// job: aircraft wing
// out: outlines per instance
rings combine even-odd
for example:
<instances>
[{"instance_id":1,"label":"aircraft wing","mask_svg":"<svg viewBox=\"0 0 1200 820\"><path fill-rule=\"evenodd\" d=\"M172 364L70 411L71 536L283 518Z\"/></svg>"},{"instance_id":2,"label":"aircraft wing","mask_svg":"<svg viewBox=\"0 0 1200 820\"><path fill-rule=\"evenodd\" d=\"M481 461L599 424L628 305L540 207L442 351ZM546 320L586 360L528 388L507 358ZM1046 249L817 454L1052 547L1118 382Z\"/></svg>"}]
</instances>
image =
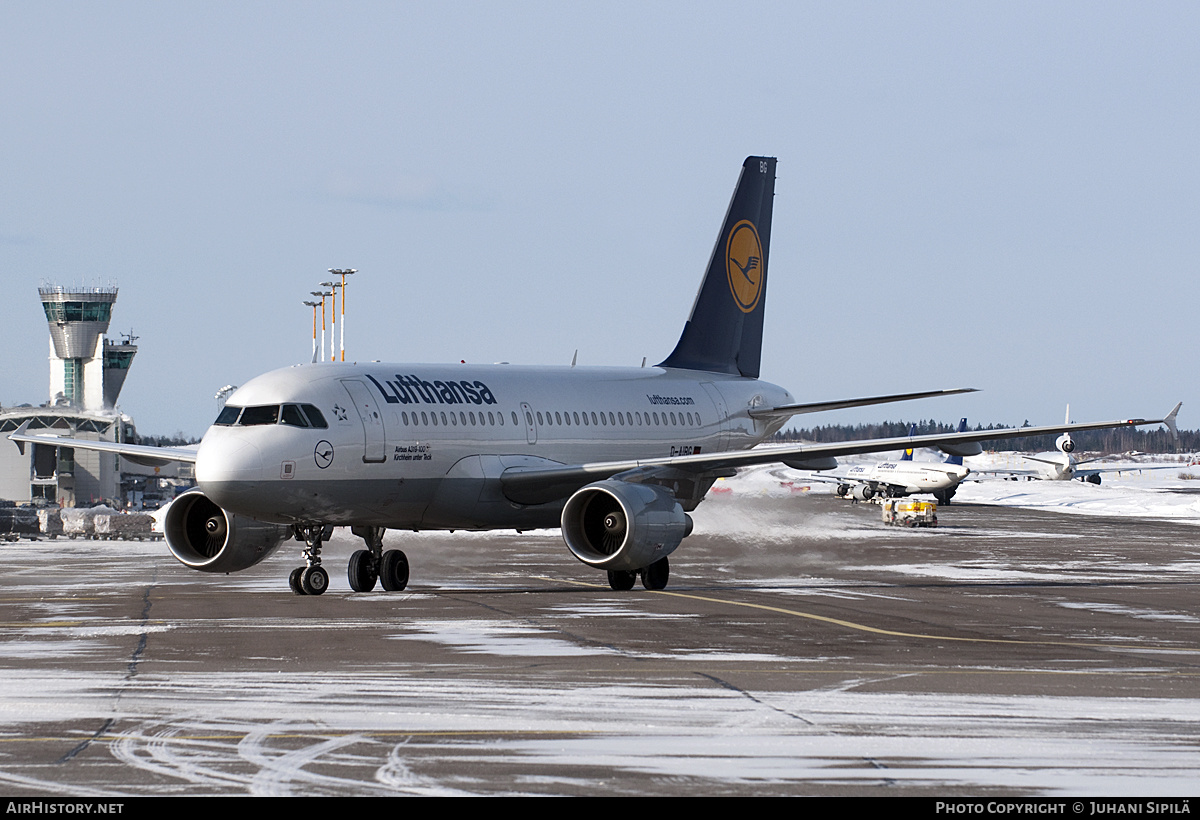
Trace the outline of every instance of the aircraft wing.
<instances>
[{"instance_id":1,"label":"aircraft wing","mask_svg":"<svg viewBox=\"0 0 1200 820\"><path fill-rule=\"evenodd\" d=\"M970 475L964 480L978 482L992 480L1014 480L1020 477L1037 477L1045 474L1036 470L1028 470L1001 468L995 469L972 469Z\"/></svg>"},{"instance_id":2,"label":"aircraft wing","mask_svg":"<svg viewBox=\"0 0 1200 820\"><path fill-rule=\"evenodd\" d=\"M24 452L24 444L28 443L41 444L49 446L117 453L134 463L146 466L160 466L174 461L190 463L195 463L197 458L197 449L193 447L161 447L114 442L86 440L44 433L33 434L28 432L30 422L26 421L8 437Z\"/></svg>"},{"instance_id":3,"label":"aircraft wing","mask_svg":"<svg viewBox=\"0 0 1200 820\"><path fill-rule=\"evenodd\" d=\"M977 388L958 388L952 389L940 390L843 400L778 406L774 407L756 407L749 410L750 417L758 419L787 418L795 415L887 403L973 392L978 392Z\"/></svg>"},{"instance_id":4,"label":"aircraft wing","mask_svg":"<svg viewBox=\"0 0 1200 820\"><path fill-rule=\"evenodd\" d=\"M1022 454L1021 457L1024 460L1051 465L1063 466L1064 463L1062 459L1046 459Z\"/></svg>"},{"instance_id":5,"label":"aircraft wing","mask_svg":"<svg viewBox=\"0 0 1200 820\"><path fill-rule=\"evenodd\" d=\"M842 456L923 447L955 447L993 440L1164 423L1164 419L1130 419L1117 421L1055 425L1042 427L1006 428L968 432L895 437L823 444L814 443L758 447L749 450L674 456L648 459L602 462L575 465L514 467L504 471L500 478L503 492L513 502L526 504L548 503L565 497L586 484L621 475L634 482L643 482L678 471L693 474L729 475L735 468L768 463L785 463L796 467Z\"/></svg>"},{"instance_id":6,"label":"aircraft wing","mask_svg":"<svg viewBox=\"0 0 1200 820\"><path fill-rule=\"evenodd\" d=\"M1082 469L1077 468L1074 472L1075 477L1079 478L1106 473L1134 473L1144 471L1161 470L1168 469L1179 470L1182 465L1142 465L1135 463L1129 463L1121 466L1090 467Z\"/></svg>"}]
</instances>

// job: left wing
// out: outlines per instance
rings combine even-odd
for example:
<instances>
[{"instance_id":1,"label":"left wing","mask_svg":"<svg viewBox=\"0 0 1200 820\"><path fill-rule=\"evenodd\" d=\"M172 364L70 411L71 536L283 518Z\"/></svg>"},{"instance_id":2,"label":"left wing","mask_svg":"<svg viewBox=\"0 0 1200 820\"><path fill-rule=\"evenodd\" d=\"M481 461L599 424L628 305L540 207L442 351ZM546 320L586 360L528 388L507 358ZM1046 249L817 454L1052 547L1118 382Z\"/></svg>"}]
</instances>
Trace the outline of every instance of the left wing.
<instances>
[{"instance_id":1,"label":"left wing","mask_svg":"<svg viewBox=\"0 0 1200 820\"><path fill-rule=\"evenodd\" d=\"M28 432L30 421L26 421L7 438L15 442L23 454L25 443L117 453L134 463L146 466L160 466L173 462L195 463L197 451L195 447L162 447L114 442L86 440L50 434L32 434Z\"/></svg>"},{"instance_id":2,"label":"left wing","mask_svg":"<svg viewBox=\"0 0 1200 820\"><path fill-rule=\"evenodd\" d=\"M800 469L828 469L833 466L833 457L920 447L937 447L965 455L973 455L983 451L978 442L1099 429L1108 429L1164 423L1164 419L1130 419L1126 420L1034 427L1013 428L864 440L824 444L801 444L753 448L749 450L621 461L597 462L577 465L512 467L502 473L500 479L504 494L512 501L523 504L548 503L565 497L586 484L624 474L630 481L643 482L676 471L694 475L729 475L738 467L777 462Z\"/></svg>"}]
</instances>

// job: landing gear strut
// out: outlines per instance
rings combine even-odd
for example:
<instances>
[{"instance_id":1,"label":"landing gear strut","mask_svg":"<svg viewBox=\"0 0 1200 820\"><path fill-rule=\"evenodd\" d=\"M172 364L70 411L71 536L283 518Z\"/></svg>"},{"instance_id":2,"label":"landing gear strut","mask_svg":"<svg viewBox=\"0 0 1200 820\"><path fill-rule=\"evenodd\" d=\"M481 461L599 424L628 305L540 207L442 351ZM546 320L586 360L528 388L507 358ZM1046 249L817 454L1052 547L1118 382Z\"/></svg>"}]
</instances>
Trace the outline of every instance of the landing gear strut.
<instances>
[{"instance_id":1,"label":"landing gear strut","mask_svg":"<svg viewBox=\"0 0 1200 820\"><path fill-rule=\"evenodd\" d=\"M333 525L315 525L313 526L297 526L294 531L297 539L306 543L304 554L306 566L294 569L289 577L289 584L293 592L300 595L319 595L325 592L329 584L328 574L321 565L320 555L322 543L332 536Z\"/></svg>"}]
</instances>

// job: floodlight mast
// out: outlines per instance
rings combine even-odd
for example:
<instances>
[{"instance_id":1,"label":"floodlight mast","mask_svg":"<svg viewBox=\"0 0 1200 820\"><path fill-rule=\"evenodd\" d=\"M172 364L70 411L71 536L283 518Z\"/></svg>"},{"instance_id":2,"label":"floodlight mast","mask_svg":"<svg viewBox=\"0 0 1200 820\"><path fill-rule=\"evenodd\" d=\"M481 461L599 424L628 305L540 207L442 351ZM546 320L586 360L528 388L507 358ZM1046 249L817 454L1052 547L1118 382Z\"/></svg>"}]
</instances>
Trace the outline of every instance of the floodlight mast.
<instances>
[{"instance_id":1,"label":"floodlight mast","mask_svg":"<svg viewBox=\"0 0 1200 820\"><path fill-rule=\"evenodd\" d=\"M228 384L223 387L214 395L214 399L218 402L218 411L224 408L226 400L230 394L236 390L238 386Z\"/></svg>"},{"instance_id":2,"label":"floodlight mast","mask_svg":"<svg viewBox=\"0 0 1200 820\"><path fill-rule=\"evenodd\" d=\"M312 356L311 361L314 363L318 361L317 354L317 339L316 330L317 326L316 319L316 309L321 303L314 301L304 301L303 304L307 306L311 306L313 310L312 341Z\"/></svg>"},{"instance_id":3,"label":"floodlight mast","mask_svg":"<svg viewBox=\"0 0 1200 820\"><path fill-rule=\"evenodd\" d=\"M312 292L312 295L321 297L321 333L320 360L324 361L325 350L326 310L325 311L326 297L332 295L332 292L322 291L317 292ZM322 286L328 286L333 283L321 283Z\"/></svg>"},{"instance_id":4,"label":"floodlight mast","mask_svg":"<svg viewBox=\"0 0 1200 820\"><path fill-rule=\"evenodd\" d=\"M341 276L342 299L341 326L339 343L340 353L340 361L345 362L344 347L345 313L346 297L346 277L357 272L356 269L329 269L329 272L335 276Z\"/></svg>"}]
</instances>

